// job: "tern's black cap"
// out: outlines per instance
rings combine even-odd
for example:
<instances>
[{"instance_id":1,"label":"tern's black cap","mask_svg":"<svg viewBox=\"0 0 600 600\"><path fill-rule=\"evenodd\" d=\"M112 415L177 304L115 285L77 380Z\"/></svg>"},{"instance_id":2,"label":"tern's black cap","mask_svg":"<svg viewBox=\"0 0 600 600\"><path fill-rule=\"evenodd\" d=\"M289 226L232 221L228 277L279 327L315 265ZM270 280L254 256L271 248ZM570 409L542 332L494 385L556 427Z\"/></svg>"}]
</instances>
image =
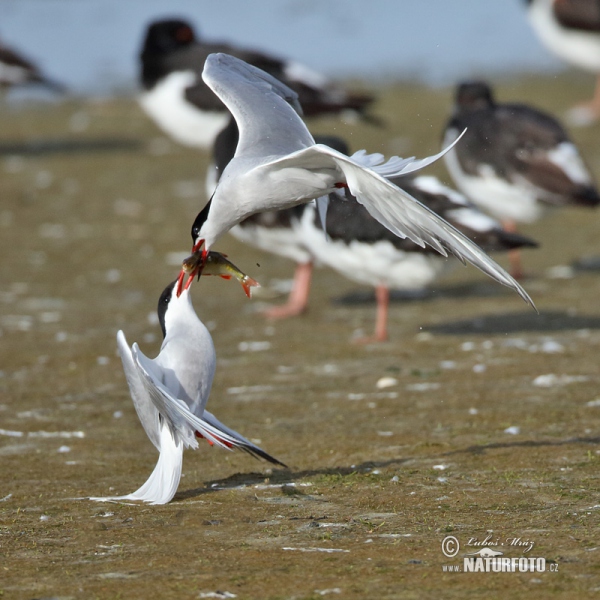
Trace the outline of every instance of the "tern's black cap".
<instances>
[{"instance_id":1,"label":"tern's black cap","mask_svg":"<svg viewBox=\"0 0 600 600\"><path fill-rule=\"evenodd\" d=\"M178 280L175 280L166 287L161 294L160 298L159 298L157 310L159 321L163 335L163 338L166 337L165 316L169 303L173 295L173 291Z\"/></svg>"},{"instance_id":2,"label":"tern's black cap","mask_svg":"<svg viewBox=\"0 0 600 600\"><path fill-rule=\"evenodd\" d=\"M191 233L192 239L194 243L195 243L203 224L206 222L211 207L212 197L209 201L197 216L192 226Z\"/></svg>"}]
</instances>

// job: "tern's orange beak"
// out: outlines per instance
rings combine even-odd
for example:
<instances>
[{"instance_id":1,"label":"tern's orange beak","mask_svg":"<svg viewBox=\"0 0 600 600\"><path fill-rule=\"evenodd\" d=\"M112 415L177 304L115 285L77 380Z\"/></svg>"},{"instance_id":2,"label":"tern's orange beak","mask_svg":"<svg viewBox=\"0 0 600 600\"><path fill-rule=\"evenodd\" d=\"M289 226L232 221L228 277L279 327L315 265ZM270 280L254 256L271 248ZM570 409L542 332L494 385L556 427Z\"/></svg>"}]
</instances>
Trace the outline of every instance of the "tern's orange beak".
<instances>
[{"instance_id":1,"label":"tern's orange beak","mask_svg":"<svg viewBox=\"0 0 600 600\"><path fill-rule=\"evenodd\" d=\"M176 294L178 298L183 291L189 289L195 277L199 279L207 259L208 255L208 251L204 248L202 251L201 263L190 272L187 280L184 285L185 274L186 276L186 270L182 269L178 277ZM192 248L192 253L198 252L204 243L204 239L200 239Z\"/></svg>"},{"instance_id":2,"label":"tern's orange beak","mask_svg":"<svg viewBox=\"0 0 600 600\"><path fill-rule=\"evenodd\" d=\"M183 283L185 276L186 272L182 269L178 277L177 282L177 287L176 294L178 298L181 294L183 290Z\"/></svg>"}]
</instances>

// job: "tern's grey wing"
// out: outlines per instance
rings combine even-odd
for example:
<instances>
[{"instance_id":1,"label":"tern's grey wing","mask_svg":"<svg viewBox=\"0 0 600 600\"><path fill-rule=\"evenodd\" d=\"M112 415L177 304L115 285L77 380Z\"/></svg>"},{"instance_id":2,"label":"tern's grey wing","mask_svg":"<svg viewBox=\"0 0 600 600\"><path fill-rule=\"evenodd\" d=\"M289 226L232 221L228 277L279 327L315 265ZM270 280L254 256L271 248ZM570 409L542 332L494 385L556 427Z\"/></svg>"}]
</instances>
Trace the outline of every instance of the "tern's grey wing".
<instances>
[{"instance_id":1,"label":"tern's grey wing","mask_svg":"<svg viewBox=\"0 0 600 600\"><path fill-rule=\"evenodd\" d=\"M357 163L350 158L324 145L316 145L309 148L263 165L257 169L270 169L294 167L319 170L335 167L339 170L341 179L345 180L350 191L375 219L401 238L408 238L422 247L425 243L431 246L445 256L447 249L464 262L468 261L500 283L514 289L525 301L534 306L532 300L522 287L503 269L475 244L455 228L403 190L375 172Z\"/></svg>"},{"instance_id":2,"label":"tern's grey wing","mask_svg":"<svg viewBox=\"0 0 600 600\"><path fill-rule=\"evenodd\" d=\"M259 157L287 154L314 144L314 140L299 115L298 95L284 84L265 72L230 55L219 53L209 55L205 63L202 78L228 108L235 118L240 134L236 156Z\"/></svg>"},{"instance_id":3,"label":"tern's grey wing","mask_svg":"<svg viewBox=\"0 0 600 600\"><path fill-rule=\"evenodd\" d=\"M160 453L161 448L160 441L160 432L159 415L158 411L152 402L141 379L137 366L134 361L131 349L128 344L123 331L119 330L117 334L117 344L133 403L138 416L143 427L150 440Z\"/></svg>"},{"instance_id":4,"label":"tern's grey wing","mask_svg":"<svg viewBox=\"0 0 600 600\"><path fill-rule=\"evenodd\" d=\"M394 156L386 160L382 154L377 153L369 154L364 150L360 150L354 153L351 157L352 160L362 166L371 169L381 176L389 179L408 175L424 168L440 159L451 150L460 140L466 134L466 129L437 154L421 159L416 159L415 157L405 158Z\"/></svg>"},{"instance_id":5,"label":"tern's grey wing","mask_svg":"<svg viewBox=\"0 0 600 600\"><path fill-rule=\"evenodd\" d=\"M194 448L198 445L193 432L199 433L210 442L222 447L230 449L238 444L236 439L221 431L190 411L186 403L175 396L173 392L166 387L158 376L156 363L143 355L135 343L133 349L133 358L138 368L143 383L152 401L162 417L170 426L176 440L182 439L185 446Z\"/></svg>"}]
</instances>

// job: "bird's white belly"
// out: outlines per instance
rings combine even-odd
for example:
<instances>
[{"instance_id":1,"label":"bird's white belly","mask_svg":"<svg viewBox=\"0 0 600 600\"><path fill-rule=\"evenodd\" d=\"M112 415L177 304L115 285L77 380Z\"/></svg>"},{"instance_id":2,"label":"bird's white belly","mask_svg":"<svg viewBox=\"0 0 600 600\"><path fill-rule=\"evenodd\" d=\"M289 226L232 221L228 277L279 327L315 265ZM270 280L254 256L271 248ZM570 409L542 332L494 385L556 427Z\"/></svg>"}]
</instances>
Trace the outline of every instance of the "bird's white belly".
<instances>
[{"instance_id":1,"label":"bird's white belly","mask_svg":"<svg viewBox=\"0 0 600 600\"><path fill-rule=\"evenodd\" d=\"M529 11L529 17L532 25L535 29L543 43L552 51L562 59L583 69L596 73L600 72L600 34L591 32L577 31L563 28L552 18L550 5L553 0L545 0L546 6L542 6L542 2L533 3Z\"/></svg>"},{"instance_id":2,"label":"bird's white belly","mask_svg":"<svg viewBox=\"0 0 600 600\"><path fill-rule=\"evenodd\" d=\"M461 168L455 151L451 150L444 157L447 167L457 187L475 204L493 217L502 221L511 220L516 222L531 223L541 218L546 212L546 207L537 201L534 190L525 186L518 186L496 175L491 166L484 166L478 176L468 175Z\"/></svg>"},{"instance_id":3,"label":"bird's white belly","mask_svg":"<svg viewBox=\"0 0 600 600\"><path fill-rule=\"evenodd\" d=\"M307 250L299 234L296 229L277 227L269 228L258 225L251 224L242 226L238 225L232 228L230 232L233 236L243 242L267 252L292 260L298 263L308 263L311 259L311 255Z\"/></svg>"},{"instance_id":4,"label":"bird's white belly","mask_svg":"<svg viewBox=\"0 0 600 600\"><path fill-rule=\"evenodd\" d=\"M164 132L183 145L207 149L211 147L217 135L227 124L229 117L228 112L203 111L185 100L185 89L196 82L196 76L192 71L172 73L159 82L152 90L146 91L140 95L139 102L144 110Z\"/></svg>"},{"instance_id":5,"label":"bird's white belly","mask_svg":"<svg viewBox=\"0 0 600 600\"><path fill-rule=\"evenodd\" d=\"M406 252L396 249L391 242L384 240L373 243L365 243L353 241L349 244L339 240L327 240L322 230L314 226L312 219L305 215L302 222L303 239L318 261L330 267L352 281L372 286L383 284L390 288L401 290L419 290L424 288L452 266L453 261L437 255ZM312 210L306 212L314 215Z\"/></svg>"}]
</instances>

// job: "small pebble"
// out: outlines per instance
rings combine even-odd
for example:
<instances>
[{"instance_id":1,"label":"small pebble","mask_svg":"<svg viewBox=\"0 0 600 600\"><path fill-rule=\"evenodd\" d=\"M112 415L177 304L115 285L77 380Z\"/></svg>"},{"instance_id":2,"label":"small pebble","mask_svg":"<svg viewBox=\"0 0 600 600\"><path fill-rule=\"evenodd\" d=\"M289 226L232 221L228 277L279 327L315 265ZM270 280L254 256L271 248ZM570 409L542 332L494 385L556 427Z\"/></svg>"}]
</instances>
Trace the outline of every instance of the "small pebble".
<instances>
[{"instance_id":1,"label":"small pebble","mask_svg":"<svg viewBox=\"0 0 600 600\"><path fill-rule=\"evenodd\" d=\"M387 376L389 377L383 377L378 380L376 384L376 388L379 389L384 389L390 387L396 386L400 382L396 378Z\"/></svg>"},{"instance_id":2,"label":"small pebble","mask_svg":"<svg viewBox=\"0 0 600 600\"><path fill-rule=\"evenodd\" d=\"M252 352L265 351L270 349L272 345L270 341L243 341L238 344L238 350L242 352L248 351Z\"/></svg>"},{"instance_id":3,"label":"small pebble","mask_svg":"<svg viewBox=\"0 0 600 600\"><path fill-rule=\"evenodd\" d=\"M450 360L444 360L439 363L440 368L446 370L451 370L456 368L458 364L454 361Z\"/></svg>"}]
</instances>

